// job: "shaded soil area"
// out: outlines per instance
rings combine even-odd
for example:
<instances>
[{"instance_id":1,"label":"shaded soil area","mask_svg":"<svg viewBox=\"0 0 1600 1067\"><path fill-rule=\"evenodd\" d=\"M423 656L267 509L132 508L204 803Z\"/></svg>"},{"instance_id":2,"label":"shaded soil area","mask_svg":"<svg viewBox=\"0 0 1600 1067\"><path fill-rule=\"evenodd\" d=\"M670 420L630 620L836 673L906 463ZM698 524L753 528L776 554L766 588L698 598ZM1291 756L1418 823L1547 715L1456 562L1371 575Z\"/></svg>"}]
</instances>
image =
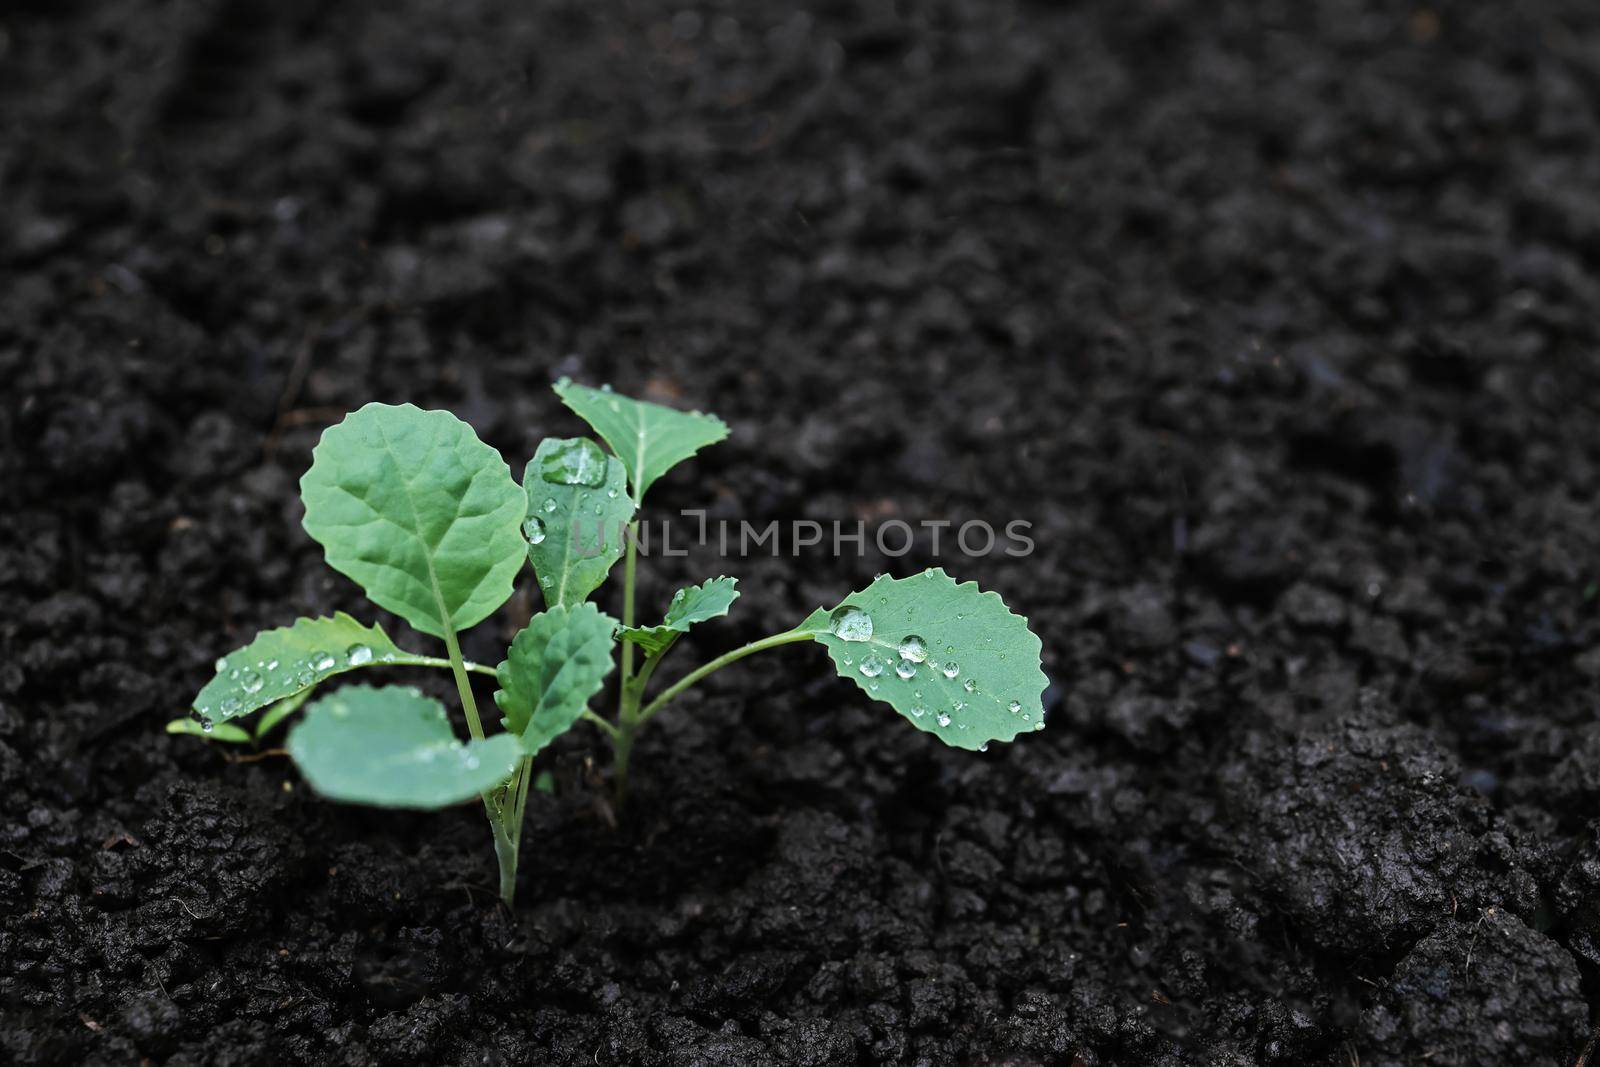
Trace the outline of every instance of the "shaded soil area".
<instances>
[{"instance_id":1,"label":"shaded soil area","mask_svg":"<svg viewBox=\"0 0 1600 1067\"><path fill-rule=\"evenodd\" d=\"M1599 435L1600 10L1577 0L1509 4L842 2L774 4L23 0L0 15L0 1060L23 1064L1419 1064L1573 1064L1585 1053L1600 976ZM452 408L520 469L540 438L579 430L546 387L559 374L727 417L734 436L658 484L652 514L708 505L714 518L1031 521L1033 556L827 554L718 560L715 548L644 564L642 602L658 611L678 585L726 570L745 592L730 618L696 629L662 676L793 622L878 573L938 564L1002 593L1044 640L1050 728L980 755L945 748L831 674L819 649L789 648L720 673L643 736L629 817L607 825L600 737L580 727L543 760L557 788L531 801L518 913L495 906L493 855L480 811L394 815L318 802L281 757L230 763L218 746L164 734L225 651L300 614L369 610L300 530L296 483L321 428L370 399ZM524 599L466 638L467 655L494 661L528 606Z\"/></svg>"}]
</instances>

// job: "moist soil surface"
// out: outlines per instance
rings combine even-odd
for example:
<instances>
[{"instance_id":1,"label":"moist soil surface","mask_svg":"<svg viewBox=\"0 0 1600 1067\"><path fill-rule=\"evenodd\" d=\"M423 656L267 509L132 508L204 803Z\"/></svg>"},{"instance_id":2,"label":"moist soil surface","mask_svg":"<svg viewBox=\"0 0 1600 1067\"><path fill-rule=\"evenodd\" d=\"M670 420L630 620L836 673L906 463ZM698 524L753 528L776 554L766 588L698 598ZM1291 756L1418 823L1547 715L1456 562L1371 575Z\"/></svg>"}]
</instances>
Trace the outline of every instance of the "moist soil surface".
<instances>
[{"instance_id":1,"label":"moist soil surface","mask_svg":"<svg viewBox=\"0 0 1600 1067\"><path fill-rule=\"evenodd\" d=\"M1584 1057L1600 980L1600 633L1595 499L1600 475L1600 13L1587 1L1476 5L915 2L747 4L24 0L0 16L0 1060L22 1064L1572 1064ZM1030 523L1031 556L933 551L925 529L908 555L866 551L651 556L640 567L643 612L658 612L678 585L726 571L745 596L680 644L661 677L794 622L872 577L937 564L1003 594L1043 639L1049 728L979 754L947 748L833 675L820 648L794 646L728 668L662 715L640 742L631 807L614 820L602 737L582 725L540 758L555 787L531 800L517 912L497 905L491 840L480 810L386 813L318 801L283 757L165 734L225 652L296 616L347 610L430 646L365 603L300 529L297 482L321 429L370 399L453 409L520 469L541 437L581 431L547 388L560 375L728 418L734 435L658 483L649 515L707 506L713 519ZM467 655L493 663L531 607L527 591L465 639Z\"/></svg>"}]
</instances>

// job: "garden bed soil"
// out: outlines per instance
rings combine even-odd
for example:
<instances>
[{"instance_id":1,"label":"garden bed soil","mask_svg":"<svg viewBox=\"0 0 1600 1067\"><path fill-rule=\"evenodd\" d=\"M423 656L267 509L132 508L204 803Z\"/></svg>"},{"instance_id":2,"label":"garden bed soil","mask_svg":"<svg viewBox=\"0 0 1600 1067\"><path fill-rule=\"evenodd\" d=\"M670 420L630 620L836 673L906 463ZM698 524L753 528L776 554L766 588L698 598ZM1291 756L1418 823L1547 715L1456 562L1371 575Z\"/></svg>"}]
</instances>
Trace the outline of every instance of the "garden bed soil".
<instances>
[{"instance_id":1,"label":"garden bed soil","mask_svg":"<svg viewBox=\"0 0 1600 1067\"><path fill-rule=\"evenodd\" d=\"M1574 1064L1586 1048L1600 969L1600 627L1596 621L1600 243L1600 11L1577 1L1488 5L863 3L776 5L35 1L0 17L0 1060L25 1064ZM653 516L706 505L715 519L1031 521L1031 557L865 554L647 559L640 596L652 612L682 583L725 571L742 579L733 616L695 629L662 676L791 623L878 573L938 564L1003 594L1044 640L1049 728L980 755L944 747L832 675L818 648L790 647L728 669L661 716L636 753L633 806L611 825L601 739L580 726L545 759L557 789L531 801L517 913L499 908L482 812L386 813L318 802L287 764L164 733L227 650L300 615L368 608L300 530L296 483L321 428L370 399L453 409L520 469L542 436L580 430L546 387L559 374L727 417L734 435L658 484ZM530 604L522 597L465 642L491 663Z\"/></svg>"}]
</instances>

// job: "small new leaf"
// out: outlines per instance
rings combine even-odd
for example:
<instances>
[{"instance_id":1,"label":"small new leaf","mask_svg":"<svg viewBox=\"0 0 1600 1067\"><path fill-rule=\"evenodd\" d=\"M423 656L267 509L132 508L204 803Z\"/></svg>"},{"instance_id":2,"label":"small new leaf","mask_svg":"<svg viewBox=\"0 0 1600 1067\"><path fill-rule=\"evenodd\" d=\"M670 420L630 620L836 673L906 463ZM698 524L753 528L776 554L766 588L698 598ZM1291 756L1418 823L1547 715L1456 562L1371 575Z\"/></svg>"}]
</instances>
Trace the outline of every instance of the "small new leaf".
<instances>
[{"instance_id":1,"label":"small new leaf","mask_svg":"<svg viewBox=\"0 0 1600 1067\"><path fill-rule=\"evenodd\" d=\"M661 624L649 627L627 627L619 630L618 637L642 646L648 654L654 654L673 642L681 634L687 632L693 624L726 615L732 603L739 595L736 587L738 579L724 576L708 580L700 585L683 588L675 593Z\"/></svg>"},{"instance_id":2,"label":"small new leaf","mask_svg":"<svg viewBox=\"0 0 1600 1067\"><path fill-rule=\"evenodd\" d=\"M621 462L587 438L549 439L541 442L523 477L528 506L523 531L528 543L528 553L547 605L551 607L581 603L600 586L624 549L625 529L636 508L627 493L626 472Z\"/></svg>"},{"instance_id":3,"label":"small new leaf","mask_svg":"<svg viewBox=\"0 0 1600 1067\"><path fill-rule=\"evenodd\" d=\"M249 743L252 739L250 733L238 726L231 724L216 724L208 731L201 722L186 717L169 721L165 726L166 733L178 735L191 735L211 741L230 743Z\"/></svg>"},{"instance_id":4,"label":"small new leaf","mask_svg":"<svg viewBox=\"0 0 1600 1067\"><path fill-rule=\"evenodd\" d=\"M515 637L506 660L497 667L498 690L494 696L510 735L520 737L523 753L533 756L580 719L590 699L599 691L613 666L612 653L616 621L586 602L572 607L553 607L533 617Z\"/></svg>"},{"instance_id":5,"label":"small new leaf","mask_svg":"<svg viewBox=\"0 0 1600 1067\"><path fill-rule=\"evenodd\" d=\"M434 809L465 801L486 792L510 777L521 755L516 739L505 734L464 743L455 737L442 704L409 686L348 686L315 701L289 733L286 748L307 781L321 795L336 800L392 808Z\"/></svg>"},{"instance_id":6,"label":"small new leaf","mask_svg":"<svg viewBox=\"0 0 1600 1067\"><path fill-rule=\"evenodd\" d=\"M869 696L887 702L920 729L933 733L949 746L976 750L993 740L1010 741L1019 733L1043 728L1042 694L1048 682L1041 665L1041 643L1022 617L1012 614L996 592L980 592L975 582L957 583L940 568L904 579L879 576L866 588L848 595L835 609L818 609L798 627L826 646L840 675L855 682Z\"/></svg>"},{"instance_id":7,"label":"small new leaf","mask_svg":"<svg viewBox=\"0 0 1600 1067\"><path fill-rule=\"evenodd\" d=\"M324 432L301 484L306 532L324 546L328 563L360 584L372 601L401 616L420 631L437 637L466 629L483 620L509 598L526 553L521 529L527 501L498 452L481 442L470 427L448 412L372 403L365 406Z\"/></svg>"},{"instance_id":8,"label":"small new leaf","mask_svg":"<svg viewBox=\"0 0 1600 1067\"><path fill-rule=\"evenodd\" d=\"M425 658L398 648L379 626L365 626L342 611L331 617L301 618L290 626L261 631L249 644L218 659L215 676L203 687L192 705L197 713L216 724L245 715L306 690L334 675L363 667L414 663Z\"/></svg>"},{"instance_id":9,"label":"small new leaf","mask_svg":"<svg viewBox=\"0 0 1600 1067\"><path fill-rule=\"evenodd\" d=\"M684 412L653 403L635 400L607 390L596 390L562 379L553 387L566 406L586 421L610 446L627 470L637 504L651 484L675 465L695 454L699 449L727 438L729 428L717 417L697 412Z\"/></svg>"},{"instance_id":10,"label":"small new leaf","mask_svg":"<svg viewBox=\"0 0 1600 1067\"><path fill-rule=\"evenodd\" d=\"M266 709L256 722L254 735L258 742L268 733L302 706L316 690L314 686L277 702Z\"/></svg>"}]
</instances>

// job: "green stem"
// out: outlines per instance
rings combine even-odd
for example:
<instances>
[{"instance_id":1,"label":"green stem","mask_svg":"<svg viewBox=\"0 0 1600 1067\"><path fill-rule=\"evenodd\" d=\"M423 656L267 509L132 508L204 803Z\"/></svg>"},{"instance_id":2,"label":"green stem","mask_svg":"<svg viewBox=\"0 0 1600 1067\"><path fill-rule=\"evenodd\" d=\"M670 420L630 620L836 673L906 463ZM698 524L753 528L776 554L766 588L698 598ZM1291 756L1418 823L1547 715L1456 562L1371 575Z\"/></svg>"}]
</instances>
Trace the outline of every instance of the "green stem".
<instances>
[{"instance_id":1,"label":"green stem","mask_svg":"<svg viewBox=\"0 0 1600 1067\"><path fill-rule=\"evenodd\" d=\"M684 691L716 671L754 653L786 644L813 639L815 635L809 631L796 631L792 630L769 636L728 652L710 661L686 675L652 700L637 716L637 725L642 725L659 710Z\"/></svg>"},{"instance_id":2,"label":"green stem","mask_svg":"<svg viewBox=\"0 0 1600 1067\"><path fill-rule=\"evenodd\" d=\"M376 663L375 666L410 666L454 669L454 664L447 658L412 655L408 653L405 660L393 660ZM468 672L497 677L497 672L494 667L464 660L461 665Z\"/></svg>"},{"instance_id":3,"label":"green stem","mask_svg":"<svg viewBox=\"0 0 1600 1067\"><path fill-rule=\"evenodd\" d=\"M619 732L618 727L591 710L585 709L582 717L602 730L611 739L615 740Z\"/></svg>"},{"instance_id":4,"label":"green stem","mask_svg":"<svg viewBox=\"0 0 1600 1067\"><path fill-rule=\"evenodd\" d=\"M622 619L623 627L630 627L634 624L635 610L636 561L637 547L637 520L629 523L626 539ZM624 689L633 672L633 642L623 641L621 668L621 679Z\"/></svg>"},{"instance_id":5,"label":"green stem","mask_svg":"<svg viewBox=\"0 0 1600 1067\"><path fill-rule=\"evenodd\" d=\"M496 791L482 793L481 798L491 827L500 874L500 895L508 909L513 907L519 842L507 824L508 810L507 800L522 770L520 766L509 787ZM450 667L454 676L471 737L482 741L485 737L468 674L455 632L446 626L444 635Z\"/></svg>"},{"instance_id":6,"label":"green stem","mask_svg":"<svg viewBox=\"0 0 1600 1067\"><path fill-rule=\"evenodd\" d=\"M444 636L449 658L449 665L454 676L471 736L477 740L483 740L485 736L457 638L453 630L446 626Z\"/></svg>"},{"instance_id":7,"label":"green stem","mask_svg":"<svg viewBox=\"0 0 1600 1067\"><path fill-rule=\"evenodd\" d=\"M491 815L490 819L496 853L499 866L499 894L508 909L514 908L514 904L519 846L519 842L502 820Z\"/></svg>"}]
</instances>

